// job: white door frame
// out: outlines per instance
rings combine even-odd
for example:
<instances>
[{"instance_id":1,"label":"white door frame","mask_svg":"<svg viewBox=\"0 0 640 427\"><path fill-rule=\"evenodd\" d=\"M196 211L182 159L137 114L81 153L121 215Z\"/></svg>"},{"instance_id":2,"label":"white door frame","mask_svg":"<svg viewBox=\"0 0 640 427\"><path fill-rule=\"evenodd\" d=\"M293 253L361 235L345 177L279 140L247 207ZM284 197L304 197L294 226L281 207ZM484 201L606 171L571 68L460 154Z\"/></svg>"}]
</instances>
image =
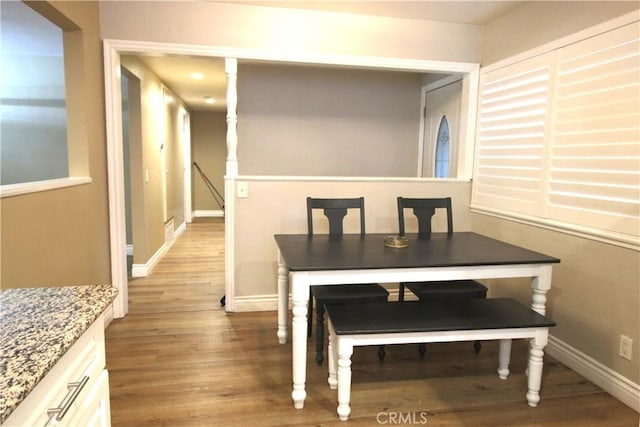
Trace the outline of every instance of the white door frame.
<instances>
[{"instance_id":1,"label":"white door frame","mask_svg":"<svg viewBox=\"0 0 640 427\"><path fill-rule=\"evenodd\" d=\"M426 109L427 97L428 92L435 90L456 82L462 80L461 105L465 105L469 106L469 102L477 103L477 81L473 94L468 91L472 78L478 78L470 74L465 76L458 74L445 77L422 87L421 98L421 114L419 136L418 173L418 177L423 177L424 169L424 149L429 143L425 130L427 113ZM469 123L469 117L464 117L464 112L465 108L461 108L461 113L459 119L459 130L457 163L458 168L457 178L471 179L471 171L466 172L471 158L473 158L473 144L475 129L475 115L473 115L473 123ZM471 101L469 97L473 98Z\"/></svg>"},{"instance_id":2,"label":"white door frame","mask_svg":"<svg viewBox=\"0 0 640 427\"><path fill-rule=\"evenodd\" d=\"M455 73L465 75L466 85L463 81L463 104L466 86L468 115L464 134L469 142L467 149L473 153L473 134L475 127L479 64L471 63L362 56L330 55L310 52L303 58L293 53L272 51L265 49L229 48L225 47L104 39L106 134L109 196L111 276L113 285L120 291L114 303L114 318L124 317L128 311L128 289L126 265L126 241L124 197L124 180L122 150L122 128L120 82L120 53L157 53L206 56L232 59L226 61L225 71L228 79L227 103L232 102L234 108L228 107L227 125L227 165L225 179L225 192L227 200L225 204L225 281L226 311L234 311L235 246L234 212L235 182L238 178L238 171L236 151L238 142L235 124L237 120L235 105L237 98L235 86L238 59L246 59L279 62L351 66L375 69L389 69L425 72ZM472 170L472 155L462 161L464 167L459 167L459 178L470 179Z\"/></svg>"}]
</instances>

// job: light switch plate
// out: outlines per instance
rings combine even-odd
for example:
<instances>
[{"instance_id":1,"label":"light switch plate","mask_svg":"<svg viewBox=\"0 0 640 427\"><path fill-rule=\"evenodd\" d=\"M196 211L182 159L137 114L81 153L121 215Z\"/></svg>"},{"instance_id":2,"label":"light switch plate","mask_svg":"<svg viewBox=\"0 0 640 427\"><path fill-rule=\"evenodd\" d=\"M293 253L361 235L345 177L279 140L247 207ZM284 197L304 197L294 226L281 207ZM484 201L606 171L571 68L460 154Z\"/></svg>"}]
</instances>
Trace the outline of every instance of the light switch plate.
<instances>
[{"instance_id":1,"label":"light switch plate","mask_svg":"<svg viewBox=\"0 0 640 427\"><path fill-rule=\"evenodd\" d=\"M237 182L237 197L240 198L247 198L248 196L248 183L246 182L241 181Z\"/></svg>"}]
</instances>

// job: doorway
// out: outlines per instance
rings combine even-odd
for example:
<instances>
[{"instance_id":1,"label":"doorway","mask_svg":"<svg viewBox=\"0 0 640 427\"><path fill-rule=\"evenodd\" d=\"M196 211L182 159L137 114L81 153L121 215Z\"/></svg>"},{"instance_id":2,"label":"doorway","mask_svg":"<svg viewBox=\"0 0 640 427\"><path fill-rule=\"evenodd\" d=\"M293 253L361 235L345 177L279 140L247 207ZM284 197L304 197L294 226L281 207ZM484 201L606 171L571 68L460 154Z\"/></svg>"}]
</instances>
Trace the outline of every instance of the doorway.
<instances>
[{"instance_id":1,"label":"doorway","mask_svg":"<svg viewBox=\"0 0 640 427\"><path fill-rule=\"evenodd\" d=\"M250 61L256 59L273 62L292 61L291 57L277 52L254 50L250 52L244 49L213 46L195 48L187 45L104 39L105 90L108 168L109 174L109 205L112 257L112 284L121 291L114 304L114 317L124 317L128 310L127 300L126 265L119 252L125 245L122 173L120 91L120 54L135 52L153 54L194 55L225 58L225 72L227 79L227 156L224 183L226 197L225 212L225 281L226 311L234 311L236 262L235 240L236 236L234 219L235 209L235 186L238 179L237 89L238 59ZM475 125L475 107L477 100L477 87L479 68L478 64L422 60L408 61L396 58L328 56L310 54L305 62L343 67L359 67L377 69L394 69L441 74L456 73L463 78L463 102L469 110L463 119L462 142L467 141L466 149L460 151L465 154L458 161L458 179L470 179L471 173L472 131Z\"/></svg>"},{"instance_id":2,"label":"doorway","mask_svg":"<svg viewBox=\"0 0 640 427\"><path fill-rule=\"evenodd\" d=\"M142 139L141 118L141 88L140 79L123 67L121 67L122 78L121 83L122 109L122 134L123 166L126 237L127 259L127 277L131 277L134 264L140 260L135 255L136 247L139 255L143 249L144 241L138 238L138 231L143 222L142 216L144 211L143 199L141 195L143 190L142 155L141 143Z\"/></svg>"},{"instance_id":3,"label":"doorway","mask_svg":"<svg viewBox=\"0 0 640 427\"><path fill-rule=\"evenodd\" d=\"M458 158L460 135L460 123L462 92L462 78L436 87L431 86L425 87L423 95L425 99L424 135L422 159L422 177L448 178L457 176L457 162L453 160Z\"/></svg>"}]
</instances>

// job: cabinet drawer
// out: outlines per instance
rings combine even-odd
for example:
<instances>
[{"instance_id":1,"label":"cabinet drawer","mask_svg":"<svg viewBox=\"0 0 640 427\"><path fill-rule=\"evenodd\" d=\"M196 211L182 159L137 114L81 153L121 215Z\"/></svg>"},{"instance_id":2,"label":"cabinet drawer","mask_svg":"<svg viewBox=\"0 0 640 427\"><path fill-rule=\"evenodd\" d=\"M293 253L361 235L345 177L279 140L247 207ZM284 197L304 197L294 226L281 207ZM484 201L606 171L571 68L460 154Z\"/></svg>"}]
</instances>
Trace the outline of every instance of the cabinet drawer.
<instances>
[{"instance_id":1,"label":"cabinet drawer","mask_svg":"<svg viewBox=\"0 0 640 427\"><path fill-rule=\"evenodd\" d=\"M75 413L99 381L101 375L105 368L104 324L100 317L73 345L62 357L1 426L27 426L64 425L68 420L73 418ZM56 413L47 412L54 409Z\"/></svg>"},{"instance_id":2,"label":"cabinet drawer","mask_svg":"<svg viewBox=\"0 0 640 427\"><path fill-rule=\"evenodd\" d=\"M78 403L78 407L73 418L69 418L68 423L62 424L57 424L58 426L62 425L92 427L107 427L111 425L110 418L109 383L108 374L108 370L103 370L100 374L94 386L87 394L86 398L82 401Z\"/></svg>"}]
</instances>

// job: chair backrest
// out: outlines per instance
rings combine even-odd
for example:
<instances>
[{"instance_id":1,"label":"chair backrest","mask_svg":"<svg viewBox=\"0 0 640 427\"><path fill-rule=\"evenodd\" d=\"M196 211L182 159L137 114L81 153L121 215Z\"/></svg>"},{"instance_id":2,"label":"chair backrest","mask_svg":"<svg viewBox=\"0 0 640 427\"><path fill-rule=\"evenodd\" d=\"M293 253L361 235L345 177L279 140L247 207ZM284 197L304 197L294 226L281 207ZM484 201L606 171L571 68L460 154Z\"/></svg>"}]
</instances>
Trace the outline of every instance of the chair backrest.
<instances>
[{"instance_id":1,"label":"chair backrest","mask_svg":"<svg viewBox=\"0 0 640 427\"><path fill-rule=\"evenodd\" d=\"M453 233L453 224L451 202L451 197L441 198L409 198L397 197L399 226L400 235L405 235L404 209L408 208L412 208L415 215L418 219L418 231L419 237L425 238L431 236L432 226L432 218L435 213L435 209L441 208L446 209L447 219L447 234L450 235Z\"/></svg>"},{"instance_id":2,"label":"chair backrest","mask_svg":"<svg viewBox=\"0 0 640 427\"><path fill-rule=\"evenodd\" d=\"M347 209L358 209L360 216L360 233L365 234L364 198L365 197L353 198L346 198L332 199L307 197L307 208L308 230L309 235L313 235L313 228L312 213L313 209L322 209L329 222L329 235L343 235L343 220L347 213Z\"/></svg>"}]
</instances>

